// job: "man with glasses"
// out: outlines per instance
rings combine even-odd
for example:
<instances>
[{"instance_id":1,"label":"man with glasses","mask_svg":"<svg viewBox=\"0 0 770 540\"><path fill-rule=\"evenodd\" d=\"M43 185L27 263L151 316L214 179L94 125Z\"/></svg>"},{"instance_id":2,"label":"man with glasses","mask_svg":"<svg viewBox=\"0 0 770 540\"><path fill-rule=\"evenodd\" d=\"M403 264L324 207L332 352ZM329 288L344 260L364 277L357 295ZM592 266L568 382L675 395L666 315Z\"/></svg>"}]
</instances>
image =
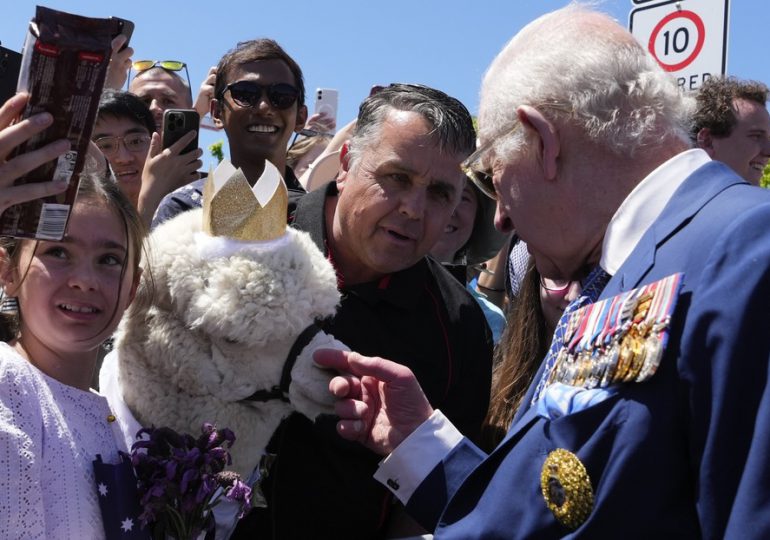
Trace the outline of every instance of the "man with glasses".
<instances>
[{"instance_id":1,"label":"man with glasses","mask_svg":"<svg viewBox=\"0 0 770 540\"><path fill-rule=\"evenodd\" d=\"M335 265L342 301L334 318L320 322L324 330L354 349L391 358L413 369L432 403L442 408L466 436L476 436L487 410L491 377L491 336L482 311L464 287L435 260L425 256L444 232L466 184L459 164L475 148L475 135L470 115L460 101L432 88L396 83L367 98L360 107L355 130L342 150L341 171L335 181L298 199L291 225L306 232ZM380 456L340 438L335 430L336 417L325 415L313 422L294 414L279 428L267 450L277 455L266 479L261 483L269 506L245 517L233 538L312 538L357 539L382 537L388 526L388 517L394 506L386 490L371 478Z\"/></svg>"},{"instance_id":2,"label":"man with glasses","mask_svg":"<svg viewBox=\"0 0 770 540\"><path fill-rule=\"evenodd\" d=\"M425 399L414 376L400 364L333 350L315 355L316 363L348 373L330 382L338 402L339 433L387 456L376 475L437 538L767 538L770 533L767 493L770 488L770 331L770 239L766 230L770 217L770 193L746 183L731 169L691 146L688 130L692 99L679 93L674 81L627 31L607 16L573 3L531 23L509 42L487 71L482 87L479 119L481 150L467 164L479 173L491 173L491 186L498 201L496 224L503 231L516 227L544 277L554 280L585 280L582 295L565 310L550 350L502 442L487 456L464 438Z\"/></svg>"},{"instance_id":3,"label":"man with glasses","mask_svg":"<svg viewBox=\"0 0 770 540\"><path fill-rule=\"evenodd\" d=\"M131 93L108 90L101 96L92 138L107 160L119 186L138 211L148 226L161 199L171 191L197 178L197 170L202 164L199 158L203 152L199 149L182 154L182 150L194 137L194 133L188 134L171 146L167 152L162 152L160 137L156 132L157 128L152 114L143 102Z\"/></svg>"},{"instance_id":4,"label":"man with glasses","mask_svg":"<svg viewBox=\"0 0 770 540\"><path fill-rule=\"evenodd\" d=\"M241 43L222 57L216 69L215 96L210 105L210 112L216 126L224 129L228 140L230 161L241 169L252 184L258 180L264 169L265 160L269 160L280 171L284 171L284 180L293 198L304 192L291 168L286 166L286 149L290 137L301 130L307 118L307 109L304 103L304 82L300 67L274 40L258 39ZM201 206L204 180L199 180L172 193L163 200L153 221L153 227L184 211Z\"/></svg>"}]
</instances>

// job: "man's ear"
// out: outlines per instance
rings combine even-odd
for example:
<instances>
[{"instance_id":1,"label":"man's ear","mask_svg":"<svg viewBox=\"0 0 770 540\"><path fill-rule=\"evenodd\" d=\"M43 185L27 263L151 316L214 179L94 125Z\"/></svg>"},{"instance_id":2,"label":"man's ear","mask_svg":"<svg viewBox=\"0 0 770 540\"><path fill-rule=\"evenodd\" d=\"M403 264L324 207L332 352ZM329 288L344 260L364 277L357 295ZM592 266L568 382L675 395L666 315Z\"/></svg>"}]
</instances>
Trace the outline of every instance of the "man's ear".
<instances>
[{"instance_id":1,"label":"man's ear","mask_svg":"<svg viewBox=\"0 0 770 540\"><path fill-rule=\"evenodd\" d=\"M336 182L338 191L340 191L344 188L345 182L350 171L349 158L349 141L345 141L340 149L340 171L337 176Z\"/></svg>"},{"instance_id":2,"label":"man's ear","mask_svg":"<svg viewBox=\"0 0 770 540\"><path fill-rule=\"evenodd\" d=\"M522 124L529 127L535 131L540 141L541 160L544 173L547 179L555 179L558 168L557 163L560 152L560 141L557 127L538 110L528 105L522 105L517 108L517 114L519 119Z\"/></svg>"},{"instance_id":3,"label":"man's ear","mask_svg":"<svg viewBox=\"0 0 770 540\"><path fill-rule=\"evenodd\" d=\"M709 128L704 127L699 130L696 137L696 143L698 147L704 150L712 157L714 152L713 139L712 135Z\"/></svg>"},{"instance_id":4,"label":"man's ear","mask_svg":"<svg viewBox=\"0 0 770 540\"><path fill-rule=\"evenodd\" d=\"M306 106L302 105L303 106L298 107L295 126L294 132L298 133L304 128L307 121L308 114L308 110Z\"/></svg>"},{"instance_id":5,"label":"man's ear","mask_svg":"<svg viewBox=\"0 0 770 540\"><path fill-rule=\"evenodd\" d=\"M224 128L223 121L221 115L221 106L220 101L216 99L212 99L210 102L210 115L215 125L219 130Z\"/></svg>"}]
</instances>

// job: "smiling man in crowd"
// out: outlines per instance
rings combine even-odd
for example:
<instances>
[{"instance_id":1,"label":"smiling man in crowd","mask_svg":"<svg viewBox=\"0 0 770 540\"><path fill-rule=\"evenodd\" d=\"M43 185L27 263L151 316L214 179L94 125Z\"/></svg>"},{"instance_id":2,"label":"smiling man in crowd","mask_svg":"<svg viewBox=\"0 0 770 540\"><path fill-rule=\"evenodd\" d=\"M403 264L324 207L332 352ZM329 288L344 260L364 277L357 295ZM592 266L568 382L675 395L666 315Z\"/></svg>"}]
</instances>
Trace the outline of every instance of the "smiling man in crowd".
<instances>
[{"instance_id":1,"label":"smiling man in crowd","mask_svg":"<svg viewBox=\"0 0 770 540\"><path fill-rule=\"evenodd\" d=\"M138 97L145 103L152 113L158 129L162 129L164 111L168 109L190 109L193 105L191 90L188 82L180 76L178 71L162 67L162 63L153 62L149 68L138 71L129 83L129 91ZM173 68L178 66L186 68L183 62L171 62ZM136 65L144 62L135 62Z\"/></svg>"},{"instance_id":2,"label":"smiling man in crowd","mask_svg":"<svg viewBox=\"0 0 770 540\"><path fill-rule=\"evenodd\" d=\"M269 160L283 175L291 197L304 192L292 169L286 165L286 149L289 138L303 127L307 118L307 108L304 104L305 93L302 72L299 66L274 40L259 39L239 43L237 47L223 56L216 69L215 99L211 101L211 115L216 125L224 129L229 146L230 160L235 167L240 167L251 184L255 183L263 172L265 160ZM153 222L153 227L186 210L201 206L201 196L205 179L200 179L170 194L161 202Z\"/></svg>"},{"instance_id":3,"label":"smiling man in crowd","mask_svg":"<svg viewBox=\"0 0 770 540\"><path fill-rule=\"evenodd\" d=\"M697 109L694 116L693 133L697 146L705 150L713 159L721 161L732 168L748 182L757 186L770 157L770 115L766 107L768 96L768 87L763 83L751 81L743 81L733 77L714 77L707 80L699 90L697 96Z\"/></svg>"}]
</instances>

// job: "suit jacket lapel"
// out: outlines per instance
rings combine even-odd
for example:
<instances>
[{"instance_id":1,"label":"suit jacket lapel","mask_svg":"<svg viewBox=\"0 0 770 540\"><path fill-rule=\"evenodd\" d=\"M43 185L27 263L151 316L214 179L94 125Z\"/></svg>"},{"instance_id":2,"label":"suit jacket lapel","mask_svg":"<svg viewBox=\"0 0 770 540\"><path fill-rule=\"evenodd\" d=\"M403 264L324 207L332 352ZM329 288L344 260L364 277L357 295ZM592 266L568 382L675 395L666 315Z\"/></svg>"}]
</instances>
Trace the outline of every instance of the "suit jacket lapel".
<instances>
[{"instance_id":1,"label":"suit jacket lapel","mask_svg":"<svg viewBox=\"0 0 770 540\"><path fill-rule=\"evenodd\" d=\"M724 164L713 161L701 167L688 177L676 191L658 218L643 236L631 254L605 288L600 297L607 298L637 286L654 265L656 252L659 246L678 231L714 197L732 185L746 183ZM535 418L535 410L530 404L535 387L542 376L542 363L525 396L522 401L504 441L497 447L500 448L513 438Z\"/></svg>"},{"instance_id":2,"label":"suit jacket lapel","mask_svg":"<svg viewBox=\"0 0 770 540\"><path fill-rule=\"evenodd\" d=\"M689 222L707 203L724 190L733 185L746 183L724 164L713 161L701 167L688 177L676 191L660 215L644 235L603 292L601 298L609 297L637 286L653 266L657 249Z\"/></svg>"}]
</instances>

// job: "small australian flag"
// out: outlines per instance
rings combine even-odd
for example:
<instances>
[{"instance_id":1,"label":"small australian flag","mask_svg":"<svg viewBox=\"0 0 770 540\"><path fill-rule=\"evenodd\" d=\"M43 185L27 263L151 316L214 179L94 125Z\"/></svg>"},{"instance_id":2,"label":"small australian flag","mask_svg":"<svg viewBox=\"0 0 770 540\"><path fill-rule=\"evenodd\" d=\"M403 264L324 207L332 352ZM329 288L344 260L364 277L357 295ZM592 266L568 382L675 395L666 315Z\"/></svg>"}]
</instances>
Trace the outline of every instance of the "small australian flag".
<instances>
[{"instance_id":1,"label":"small australian flag","mask_svg":"<svg viewBox=\"0 0 770 540\"><path fill-rule=\"evenodd\" d=\"M137 482L129 456L120 451L120 464L110 464L102 462L101 455L97 455L93 462L95 479L95 487L100 506L105 534L107 540L150 540L151 536L147 530L140 527L139 516L141 511L137 489Z\"/></svg>"}]
</instances>

